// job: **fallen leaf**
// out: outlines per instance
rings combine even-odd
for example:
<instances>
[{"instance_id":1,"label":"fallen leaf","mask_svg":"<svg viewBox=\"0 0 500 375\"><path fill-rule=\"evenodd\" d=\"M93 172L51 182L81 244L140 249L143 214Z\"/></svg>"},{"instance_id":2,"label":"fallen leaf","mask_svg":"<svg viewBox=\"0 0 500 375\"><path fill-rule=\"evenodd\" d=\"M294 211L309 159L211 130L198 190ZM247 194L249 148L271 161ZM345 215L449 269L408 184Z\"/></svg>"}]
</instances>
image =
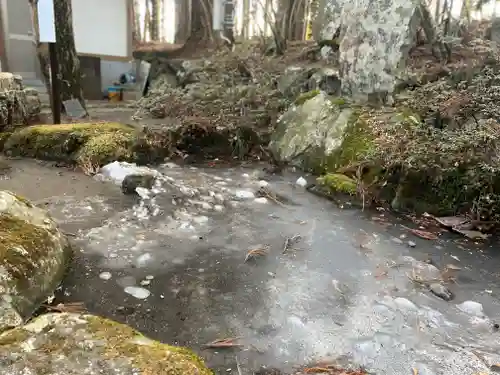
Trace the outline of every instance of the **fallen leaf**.
<instances>
[{"instance_id":1,"label":"fallen leaf","mask_svg":"<svg viewBox=\"0 0 500 375\"><path fill-rule=\"evenodd\" d=\"M55 306L45 304L41 306L47 309L47 310L62 313L83 313L85 310L84 304L81 302L77 302L73 303L65 303L67 304L60 303Z\"/></svg>"},{"instance_id":2,"label":"fallen leaf","mask_svg":"<svg viewBox=\"0 0 500 375\"><path fill-rule=\"evenodd\" d=\"M310 367L312 368L308 368L304 369L304 372L307 373L330 373L331 371L331 369L324 367Z\"/></svg>"},{"instance_id":3,"label":"fallen leaf","mask_svg":"<svg viewBox=\"0 0 500 375\"><path fill-rule=\"evenodd\" d=\"M243 345L233 342L239 339L238 337L234 338L231 338L219 339L204 345L203 347L209 349L218 349L231 348L240 347Z\"/></svg>"},{"instance_id":4,"label":"fallen leaf","mask_svg":"<svg viewBox=\"0 0 500 375\"><path fill-rule=\"evenodd\" d=\"M254 249L249 250L246 255L244 262L246 262L250 260L250 259L254 259L260 256L265 256L267 253L267 246L261 246L263 247L258 247Z\"/></svg>"},{"instance_id":5,"label":"fallen leaf","mask_svg":"<svg viewBox=\"0 0 500 375\"><path fill-rule=\"evenodd\" d=\"M412 368L412 371L413 375L418 375L418 370L416 368Z\"/></svg>"}]
</instances>

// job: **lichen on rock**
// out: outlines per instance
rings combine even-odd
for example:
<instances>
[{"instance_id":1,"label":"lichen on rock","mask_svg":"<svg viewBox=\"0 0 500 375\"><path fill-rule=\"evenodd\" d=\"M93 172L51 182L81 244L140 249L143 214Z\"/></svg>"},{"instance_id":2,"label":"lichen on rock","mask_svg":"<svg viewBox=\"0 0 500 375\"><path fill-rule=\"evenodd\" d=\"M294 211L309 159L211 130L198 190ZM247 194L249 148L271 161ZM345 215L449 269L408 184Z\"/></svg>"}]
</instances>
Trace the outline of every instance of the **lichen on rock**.
<instances>
[{"instance_id":1,"label":"lichen on rock","mask_svg":"<svg viewBox=\"0 0 500 375\"><path fill-rule=\"evenodd\" d=\"M10 375L22 375L28 373L62 375L97 374L112 374L130 375L134 374L149 375L213 375L200 358L188 349L163 344L147 338L128 326L96 316L63 313L42 315L26 325L4 333L0 337L0 357L8 359L1 369Z\"/></svg>"},{"instance_id":2,"label":"lichen on rock","mask_svg":"<svg viewBox=\"0 0 500 375\"><path fill-rule=\"evenodd\" d=\"M0 300L4 302L0 311L0 331L9 327L16 316L21 319L27 319L39 305L44 300L53 292L62 279L68 261L71 255L70 245L66 238L58 229L56 224L45 211L33 205L25 199L7 191L0 191Z\"/></svg>"}]
</instances>

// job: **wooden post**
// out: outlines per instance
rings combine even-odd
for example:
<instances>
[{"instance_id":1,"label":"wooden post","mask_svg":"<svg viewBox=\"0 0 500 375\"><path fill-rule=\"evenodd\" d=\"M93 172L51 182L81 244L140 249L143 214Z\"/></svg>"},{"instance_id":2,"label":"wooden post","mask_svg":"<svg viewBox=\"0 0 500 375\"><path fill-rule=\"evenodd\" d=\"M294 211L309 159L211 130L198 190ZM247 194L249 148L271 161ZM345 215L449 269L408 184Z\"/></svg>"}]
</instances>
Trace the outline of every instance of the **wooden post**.
<instances>
[{"instance_id":1,"label":"wooden post","mask_svg":"<svg viewBox=\"0 0 500 375\"><path fill-rule=\"evenodd\" d=\"M62 108L60 86L59 72L58 65L56 49L56 43L48 43L49 47L49 54L51 77L51 89L53 121L54 124L61 124L61 112Z\"/></svg>"}]
</instances>

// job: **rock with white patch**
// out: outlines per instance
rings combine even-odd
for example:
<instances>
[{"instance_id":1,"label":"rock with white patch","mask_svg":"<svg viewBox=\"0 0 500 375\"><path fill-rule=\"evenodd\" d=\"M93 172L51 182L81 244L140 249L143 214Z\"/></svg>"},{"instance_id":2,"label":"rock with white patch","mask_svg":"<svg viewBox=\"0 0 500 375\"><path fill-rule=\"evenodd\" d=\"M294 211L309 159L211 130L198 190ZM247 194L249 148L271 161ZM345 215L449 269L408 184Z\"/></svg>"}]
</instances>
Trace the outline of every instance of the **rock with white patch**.
<instances>
[{"instance_id":1,"label":"rock with white patch","mask_svg":"<svg viewBox=\"0 0 500 375\"><path fill-rule=\"evenodd\" d=\"M17 326L25 319L29 318L42 302L50 296L61 281L71 253L70 245L67 239L58 228L55 222L46 211L33 205L28 201L10 192L0 190L0 332L8 327Z\"/></svg>"},{"instance_id":2,"label":"rock with white patch","mask_svg":"<svg viewBox=\"0 0 500 375\"><path fill-rule=\"evenodd\" d=\"M115 161L104 166L100 169L99 174L103 177L121 186L126 177L130 175L143 175L158 176L161 174L157 171L146 167L141 167L136 165L132 163L122 162Z\"/></svg>"},{"instance_id":3,"label":"rock with white patch","mask_svg":"<svg viewBox=\"0 0 500 375\"><path fill-rule=\"evenodd\" d=\"M137 194L141 195L141 189L148 191L153 188L155 181L155 177L150 174L132 174L125 176L121 184L121 189L124 194L130 195Z\"/></svg>"}]
</instances>

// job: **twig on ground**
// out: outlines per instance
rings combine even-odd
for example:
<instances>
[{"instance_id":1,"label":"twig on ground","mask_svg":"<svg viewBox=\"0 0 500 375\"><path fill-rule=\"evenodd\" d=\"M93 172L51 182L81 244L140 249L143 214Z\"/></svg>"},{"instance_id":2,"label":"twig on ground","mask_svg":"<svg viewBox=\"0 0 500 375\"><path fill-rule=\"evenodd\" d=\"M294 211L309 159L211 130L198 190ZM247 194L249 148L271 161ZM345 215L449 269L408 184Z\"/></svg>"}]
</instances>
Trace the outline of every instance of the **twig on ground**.
<instances>
[{"instance_id":1,"label":"twig on ground","mask_svg":"<svg viewBox=\"0 0 500 375\"><path fill-rule=\"evenodd\" d=\"M55 306L53 306L46 304L45 304L40 305L50 311L58 312L59 313L81 313L85 311L85 308L83 303L79 302L74 302L76 303L65 303L67 304L60 303Z\"/></svg>"},{"instance_id":2,"label":"twig on ground","mask_svg":"<svg viewBox=\"0 0 500 375\"><path fill-rule=\"evenodd\" d=\"M243 345L233 342L239 339L239 337L234 337L236 338L228 338L215 340L203 346L206 349L224 349L240 347Z\"/></svg>"}]
</instances>

